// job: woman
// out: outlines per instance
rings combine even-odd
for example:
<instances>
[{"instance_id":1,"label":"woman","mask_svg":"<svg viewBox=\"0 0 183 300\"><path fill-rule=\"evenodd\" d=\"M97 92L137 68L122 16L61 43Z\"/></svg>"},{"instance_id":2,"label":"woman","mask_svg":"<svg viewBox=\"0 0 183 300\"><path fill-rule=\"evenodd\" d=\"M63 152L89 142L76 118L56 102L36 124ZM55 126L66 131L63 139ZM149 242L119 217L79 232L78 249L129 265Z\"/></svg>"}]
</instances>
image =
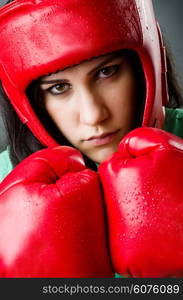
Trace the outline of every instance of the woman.
<instances>
[{"instance_id":1,"label":"woman","mask_svg":"<svg viewBox=\"0 0 183 300\"><path fill-rule=\"evenodd\" d=\"M145 126L161 128L165 127L163 106L178 105L181 99L172 78L172 73L168 58L166 58L160 30L155 21L151 1L124 1L104 0L72 1L25 1L17 0L0 9L1 42L2 46L0 58L1 65L0 74L6 108L4 114L9 134L10 144L10 156L13 165L5 173L7 174L18 163L23 160L2 183L1 192L5 203L11 200L8 193L12 182L16 183L25 169L24 185L27 179L35 182L47 172L44 168L37 165L33 172L36 176L30 175L28 169L35 164L34 160L47 160L60 178L61 162L69 160L71 165L75 165L74 170L80 171L83 167L76 165L82 159L77 155L77 163L73 161L73 153L70 149L67 157L63 149L60 155L64 160L52 161L54 155L60 154L52 148L61 144L74 147L83 153L86 165L96 171L96 164L106 161L111 155L117 151L119 143L126 134L136 127ZM106 244L105 229L105 220L101 206L101 196L99 186L95 184L87 190L95 190L99 211L97 219L101 219L99 234L95 239L87 239L87 252L91 253L94 269L88 268L88 259L85 251L82 247L82 257L86 258L82 271L78 272L78 266L82 261L75 258L77 251L70 250L73 246L86 238L85 222L79 224L81 236L78 242L74 242L76 234L70 225L69 233L72 237L68 247L66 243L64 251L60 249L60 244L51 248L52 257L58 262L58 253L63 252L63 258L55 272L53 261L49 262L45 273L42 264L49 258L37 252L41 257L38 271L32 269L24 255L23 250L16 246L10 256L6 256L3 250L4 272L5 276L62 276L90 277L95 276L112 276L113 272L111 268ZM96 222L96 216L90 198L92 210L88 225L90 236L96 235L96 230L90 226ZM99 244L103 259L99 269L96 251L91 246L91 241ZM34 235L33 243L28 234L28 252L32 254L32 244L38 248L44 246L40 239L37 246ZM46 225L50 234L46 239L49 246L52 231L48 225L46 216L41 209L44 221L40 229L40 233ZM25 202L33 198L26 189L26 197L18 188L17 192ZM48 147L45 152L38 157L36 151L44 147ZM20 263L15 264L16 250L20 256ZM84 217L80 214L72 218L77 222ZM23 232L17 234L23 246ZM168 101L167 78L170 95L170 105ZM36 198L44 198L36 189ZM62 240L68 241L64 231ZM16 117L14 110L20 116L21 122ZM72 178L70 189L74 191ZM13 217L17 221L18 210ZM7 267L6 260L10 261L10 267ZM69 266L67 261L74 257ZM22 269L22 265L27 265L26 270ZM168 62L168 75L166 68L166 62ZM34 152L33 156L23 159ZM12 238L12 226L9 231ZM6 215L4 223L9 220ZM67 214L63 211L60 217ZM59 226L63 227L63 223L59 222ZM53 243L57 243L58 235ZM33 217L29 212L30 221ZM8 98L14 109L8 103ZM66 264L62 265L65 259ZM64 166L68 170L73 170ZM81 203L85 207L85 202Z\"/></svg>"},{"instance_id":2,"label":"woman","mask_svg":"<svg viewBox=\"0 0 183 300\"><path fill-rule=\"evenodd\" d=\"M35 151L43 147L43 144L40 144L38 140L35 140L30 131L19 120L14 112L11 107L7 108L8 103L6 100L4 104L5 105L4 120L6 127L8 131L10 148L10 153L11 161L9 165L13 164L15 166L19 162L25 157ZM136 94L136 98L138 94L138 99L135 100L135 105L138 105L138 110L136 120L132 127L134 128L141 125L143 116L144 105L145 97L145 83L143 71L141 65L139 58L135 52L131 51L127 51L123 55L130 57L126 59L132 64L132 67L134 74L133 76L137 79L138 92ZM70 144L70 142L65 140L65 137L61 136L60 131L55 125L50 118L49 114L47 114L46 109L43 114L43 99L42 102L41 107L37 105L37 98L41 98L38 89L38 84L32 83L27 89L27 93L32 105L42 122L44 122L44 126L48 130L51 130L51 135L61 144ZM167 60L168 68L167 67L168 72L167 75L169 91L169 103L166 105L169 107L180 107L182 99L179 91L178 90L176 81L173 76L173 72L168 54ZM167 121L165 126L168 126ZM165 90L165 87L161 88ZM5 93L3 97L6 97ZM44 120L48 118L48 121ZM35 94L39 93L39 95Z\"/></svg>"}]
</instances>

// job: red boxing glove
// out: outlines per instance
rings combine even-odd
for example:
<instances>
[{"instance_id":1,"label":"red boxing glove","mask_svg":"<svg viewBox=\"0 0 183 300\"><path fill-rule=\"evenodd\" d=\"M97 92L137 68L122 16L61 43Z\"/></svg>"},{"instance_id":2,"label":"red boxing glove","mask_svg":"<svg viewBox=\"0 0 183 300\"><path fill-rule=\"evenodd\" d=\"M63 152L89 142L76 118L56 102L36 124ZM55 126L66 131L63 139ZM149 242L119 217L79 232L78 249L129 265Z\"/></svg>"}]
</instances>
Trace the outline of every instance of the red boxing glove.
<instances>
[{"instance_id":1,"label":"red boxing glove","mask_svg":"<svg viewBox=\"0 0 183 300\"><path fill-rule=\"evenodd\" d=\"M5 178L0 187L0 277L112 277L113 273L111 267L107 249L103 207L97 174L93 171L86 168L81 155L78 151L69 147L61 147L50 149L41 150L27 158L22 162Z\"/></svg>"},{"instance_id":2,"label":"red boxing glove","mask_svg":"<svg viewBox=\"0 0 183 300\"><path fill-rule=\"evenodd\" d=\"M110 159L102 163L99 168L99 172L103 185L107 210L108 219L111 256L115 271L121 274L133 277L183 277L183 164L183 140L162 130L150 128L138 128L127 135L122 141L119 146L119 151L114 154Z\"/></svg>"}]
</instances>

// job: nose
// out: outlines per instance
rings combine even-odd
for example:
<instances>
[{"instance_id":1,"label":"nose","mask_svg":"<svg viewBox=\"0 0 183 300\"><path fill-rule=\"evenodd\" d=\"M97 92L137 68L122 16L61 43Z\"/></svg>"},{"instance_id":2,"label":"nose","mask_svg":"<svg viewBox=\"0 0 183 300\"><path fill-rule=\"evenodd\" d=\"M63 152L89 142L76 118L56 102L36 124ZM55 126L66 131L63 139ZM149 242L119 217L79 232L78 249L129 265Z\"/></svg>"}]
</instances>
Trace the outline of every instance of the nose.
<instances>
[{"instance_id":1,"label":"nose","mask_svg":"<svg viewBox=\"0 0 183 300\"><path fill-rule=\"evenodd\" d=\"M87 125L94 126L99 124L109 118L110 113L108 108L106 104L105 97L101 95L96 91L88 89L84 89L81 91L80 89L79 102L79 106L80 122Z\"/></svg>"}]
</instances>

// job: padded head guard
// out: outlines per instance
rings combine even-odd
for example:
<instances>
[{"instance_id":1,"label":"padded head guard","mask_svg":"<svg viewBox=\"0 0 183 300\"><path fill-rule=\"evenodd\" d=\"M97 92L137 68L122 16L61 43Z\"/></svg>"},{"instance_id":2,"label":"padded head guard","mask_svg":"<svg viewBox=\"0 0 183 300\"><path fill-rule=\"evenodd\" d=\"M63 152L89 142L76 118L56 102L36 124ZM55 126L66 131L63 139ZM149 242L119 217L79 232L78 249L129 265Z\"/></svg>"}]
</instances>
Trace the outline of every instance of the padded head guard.
<instances>
[{"instance_id":1,"label":"padded head guard","mask_svg":"<svg viewBox=\"0 0 183 300\"><path fill-rule=\"evenodd\" d=\"M87 59L110 53L117 50L124 49L131 49L136 51L140 58L144 72L146 81L146 98L143 122L142 126L154 126L161 127L163 121L162 104L162 98L164 105L167 101L165 54L160 32L156 23L153 11L151 0L16 0L0 9L0 43L1 47L0 56L0 76L3 87L7 95L22 121L27 124L30 129L34 134L44 145L51 146L57 145L57 143L48 133L40 122L33 110L26 96L26 89L32 81L42 76L63 68L77 64Z\"/></svg>"}]
</instances>

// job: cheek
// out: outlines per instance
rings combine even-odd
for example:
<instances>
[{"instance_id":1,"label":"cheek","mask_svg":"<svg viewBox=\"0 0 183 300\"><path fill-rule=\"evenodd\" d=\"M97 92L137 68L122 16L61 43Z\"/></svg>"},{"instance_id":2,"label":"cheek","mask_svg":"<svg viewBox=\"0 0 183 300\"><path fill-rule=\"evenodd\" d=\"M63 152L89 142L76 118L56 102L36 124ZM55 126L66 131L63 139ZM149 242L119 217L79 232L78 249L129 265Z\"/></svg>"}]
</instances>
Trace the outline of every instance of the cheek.
<instances>
[{"instance_id":1,"label":"cheek","mask_svg":"<svg viewBox=\"0 0 183 300\"><path fill-rule=\"evenodd\" d=\"M55 101L51 99L53 98L49 97L45 97L45 106L46 110L52 119L54 119L56 115L56 113L58 110L58 103Z\"/></svg>"},{"instance_id":2,"label":"cheek","mask_svg":"<svg viewBox=\"0 0 183 300\"><path fill-rule=\"evenodd\" d=\"M73 139L73 132L76 131L77 124L76 119L76 113L68 106L70 105L65 105L58 102L51 101L47 101L47 103L45 103L45 106L48 113L52 119L64 136L70 140Z\"/></svg>"},{"instance_id":3,"label":"cheek","mask_svg":"<svg viewBox=\"0 0 183 300\"><path fill-rule=\"evenodd\" d=\"M136 82L133 76L129 74L129 75L124 78L125 79L121 81L121 84L119 84L119 89L121 89L122 96L123 94L124 96L124 100L126 100L127 102L128 98L130 102L131 101L135 98L136 86Z\"/></svg>"},{"instance_id":4,"label":"cheek","mask_svg":"<svg viewBox=\"0 0 183 300\"><path fill-rule=\"evenodd\" d=\"M125 132L127 132L134 128L136 117L136 91L134 81L129 81L129 79L126 83L124 82L123 81L121 85L119 84L115 91L117 92L113 95L113 104L112 102L111 107L113 114L114 119L115 117L116 123L116 124L121 125Z\"/></svg>"},{"instance_id":5,"label":"cheek","mask_svg":"<svg viewBox=\"0 0 183 300\"><path fill-rule=\"evenodd\" d=\"M136 100L135 85L133 81L131 79L129 82L129 80L125 82L124 81L120 82L110 93L110 96L109 96L111 100L110 103L111 109L116 112L117 115L121 115L119 113L119 111L123 111L125 115L125 113L126 113L130 115L132 113L133 115L133 112L135 105Z\"/></svg>"}]
</instances>

